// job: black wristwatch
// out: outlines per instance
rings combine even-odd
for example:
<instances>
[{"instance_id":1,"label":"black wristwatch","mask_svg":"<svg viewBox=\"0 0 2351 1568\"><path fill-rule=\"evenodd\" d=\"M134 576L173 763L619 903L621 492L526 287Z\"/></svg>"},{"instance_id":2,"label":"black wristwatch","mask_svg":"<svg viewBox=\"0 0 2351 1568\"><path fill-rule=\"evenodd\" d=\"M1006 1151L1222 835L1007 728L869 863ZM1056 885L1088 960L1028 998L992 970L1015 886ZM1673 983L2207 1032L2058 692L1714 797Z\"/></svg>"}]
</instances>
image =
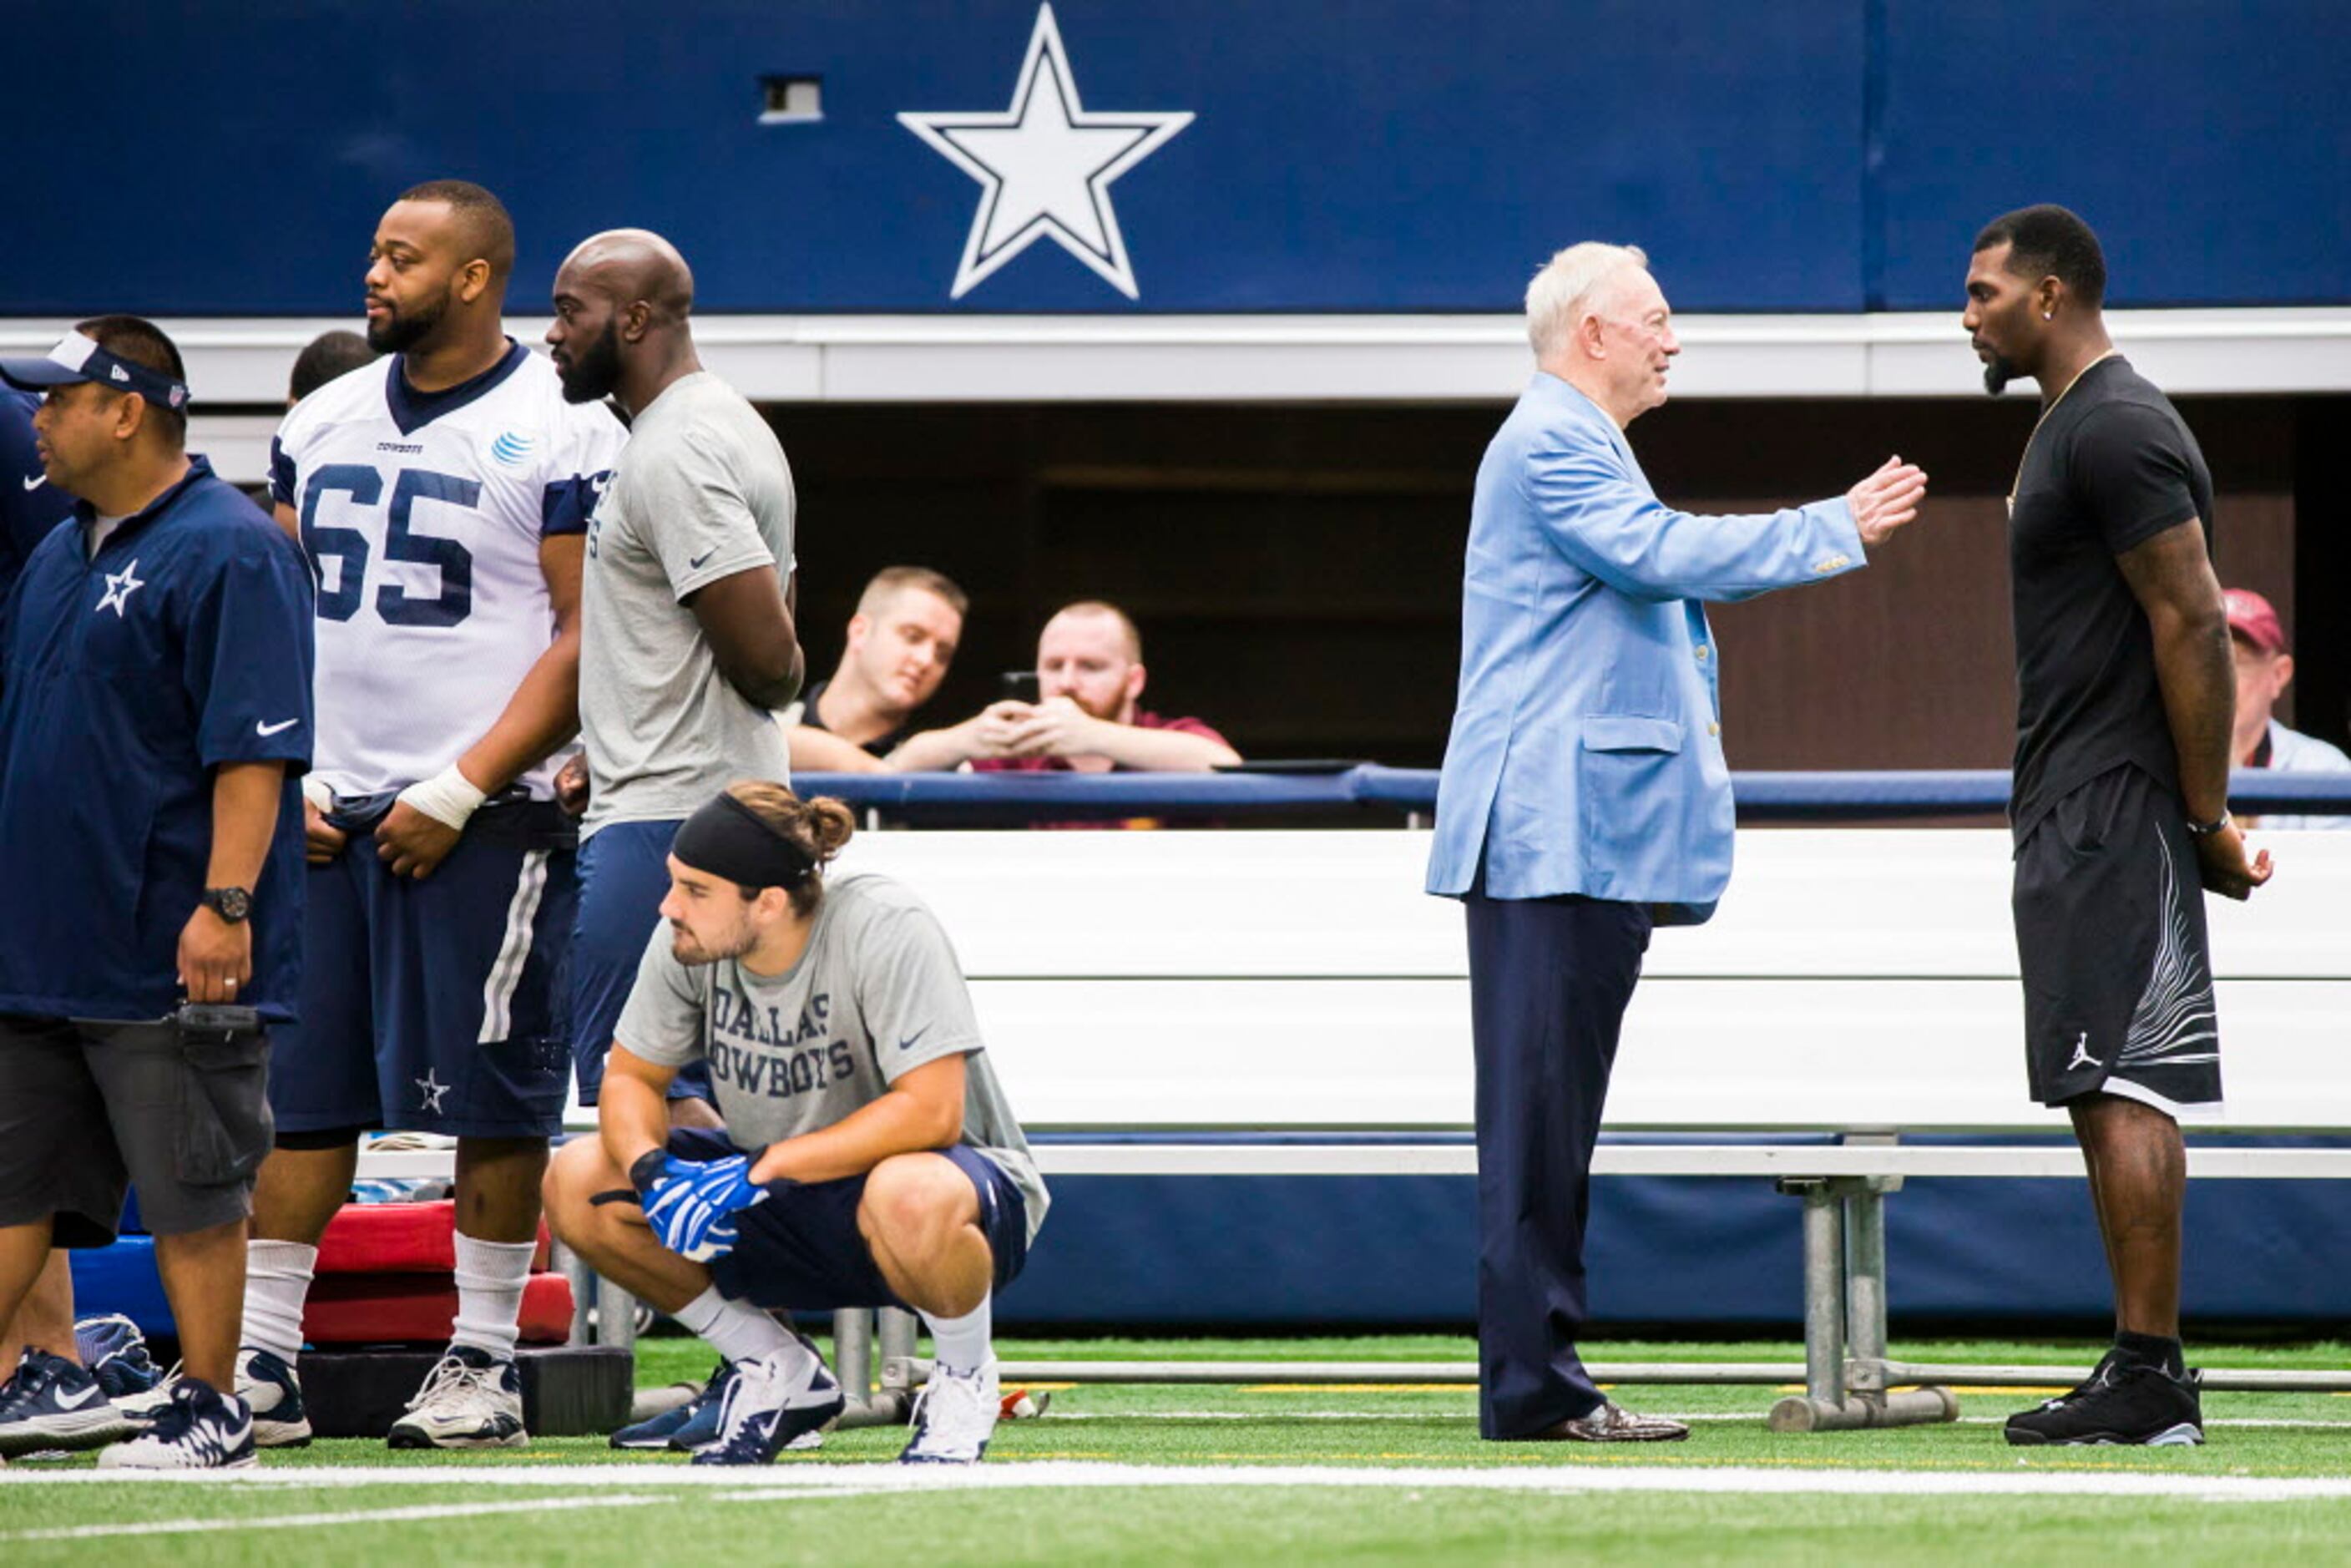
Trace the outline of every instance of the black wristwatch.
<instances>
[{"instance_id":1,"label":"black wristwatch","mask_svg":"<svg viewBox=\"0 0 2351 1568\"><path fill-rule=\"evenodd\" d=\"M213 910L224 922L233 925L245 922L251 913L252 896L250 890L241 887L230 886L204 889L200 901L203 905Z\"/></svg>"},{"instance_id":2,"label":"black wristwatch","mask_svg":"<svg viewBox=\"0 0 2351 1568\"><path fill-rule=\"evenodd\" d=\"M2199 823L2191 818L2185 824L2191 836L2197 838L2210 837L2231 826L2232 821L2231 814L2225 810L2217 820L2209 823Z\"/></svg>"}]
</instances>

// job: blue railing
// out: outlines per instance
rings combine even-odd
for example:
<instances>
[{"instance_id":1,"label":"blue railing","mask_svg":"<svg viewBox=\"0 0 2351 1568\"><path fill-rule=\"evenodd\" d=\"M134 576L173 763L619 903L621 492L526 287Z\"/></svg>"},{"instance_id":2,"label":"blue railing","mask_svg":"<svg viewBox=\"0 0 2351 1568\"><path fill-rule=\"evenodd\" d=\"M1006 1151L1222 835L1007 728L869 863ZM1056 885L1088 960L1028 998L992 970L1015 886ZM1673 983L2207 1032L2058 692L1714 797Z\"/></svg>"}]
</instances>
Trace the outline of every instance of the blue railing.
<instances>
[{"instance_id":1,"label":"blue railing","mask_svg":"<svg viewBox=\"0 0 2351 1568\"><path fill-rule=\"evenodd\" d=\"M803 796L827 795L911 822L1004 825L1045 821L1168 817L1228 821L1306 811L1359 809L1425 813L1434 810L1438 776L1435 770L1395 768L1366 764L1334 772L1220 774L922 773L802 773L794 783ZM1740 820L1752 822L1876 820L2000 813L2007 803L2011 775L2003 769L1922 771L1743 772L1732 776ZM2231 779L2231 808L2244 813L2351 814L2351 773L2292 774L2244 769Z\"/></svg>"}]
</instances>

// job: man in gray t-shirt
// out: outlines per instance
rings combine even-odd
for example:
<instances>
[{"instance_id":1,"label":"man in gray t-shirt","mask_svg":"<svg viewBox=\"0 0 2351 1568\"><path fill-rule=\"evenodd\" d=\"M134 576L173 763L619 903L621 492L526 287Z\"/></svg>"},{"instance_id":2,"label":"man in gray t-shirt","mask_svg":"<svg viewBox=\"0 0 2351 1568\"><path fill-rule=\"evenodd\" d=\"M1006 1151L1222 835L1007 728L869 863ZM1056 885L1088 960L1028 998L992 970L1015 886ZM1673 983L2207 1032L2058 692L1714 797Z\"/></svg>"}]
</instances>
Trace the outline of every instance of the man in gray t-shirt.
<instances>
[{"instance_id":1,"label":"man in gray t-shirt","mask_svg":"<svg viewBox=\"0 0 2351 1568\"><path fill-rule=\"evenodd\" d=\"M1047 1191L980 1041L967 988L944 929L911 889L879 873L825 880L821 868L852 834L851 814L837 800L799 801L783 785L743 780L696 810L678 830L668 858L670 889L617 1028L595 1140L576 1140L559 1153L549 1183L550 1225L598 1270L703 1336L735 1367L716 1445L695 1462L760 1464L841 1410L841 1395L811 1350L760 1309L905 1306L921 1313L935 1340L935 1365L905 1460L972 1463L984 1455L999 1404L991 1341L992 1295L1019 1273L1047 1208ZM663 1100L677 1070L707 1062L724 1130L670 1129Z\"/></svg>"},{"instance_id":2,"label":"man in gray t-shirt","mask_svg":"<svg viewBox=\"0 0 2351 1568\"><path fill-rule=\"evenodd\" d=\"M630 447L590 517L582 594L580 707L585 762L567 770L566 803L586 806L578 870L580 887L570 958L570 1038L581 1103L595 1105L612 1030L667 883L663 861L680 820L733 779L789 777L789 741L773 716L798 694L804 668L792 616L795 501L789 468L773 430L743 397L699 365L691 336L692 277L683 258L659 235L625 229L595 235L577 247L557 275L549 352L571 402L611 397L633 416ZM677 1098L706 1093L697 1071L679 1080Z\"/></svg>"}]
</instances>

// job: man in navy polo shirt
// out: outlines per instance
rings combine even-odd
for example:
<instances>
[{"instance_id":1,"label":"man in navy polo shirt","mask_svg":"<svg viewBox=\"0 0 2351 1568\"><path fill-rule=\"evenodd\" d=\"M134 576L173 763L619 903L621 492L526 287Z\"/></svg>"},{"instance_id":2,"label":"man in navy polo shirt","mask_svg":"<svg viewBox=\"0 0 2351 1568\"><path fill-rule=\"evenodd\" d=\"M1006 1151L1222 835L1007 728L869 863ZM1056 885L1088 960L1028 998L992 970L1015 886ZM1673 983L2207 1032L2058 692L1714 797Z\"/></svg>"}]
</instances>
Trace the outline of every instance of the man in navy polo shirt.
<instances>
[{"instance_id":1,"label":"man in navy polo shirt","mask_svg":"<svg viewBox=\"0 0 2351 1568\"><path fill-rule=\"evenodd\" d=\"M271 1141L265 1091L266 1025L289 1020L298 977L302 813L298 783L310 750L311 592L308 570L293 542L185 447L187 387L178 350L151 322L115 315L82 323L44 358L0 361L0 379L47 393L35 426L47 482L78 497L74 525L51 531L25 565L0 653L8 675L0 707L0 886L40 894L0 901L0 1318L16 1311L52 1246L104 1246L113 1239L128 1183L136 1182L181 1341L185 1375L150 1428L100 1456L106 1468L196 1469L252 1463L252 1413L232 1394L252 1178ZM115 1425L71 1363L30 1364L18 1369L55 1384L62 1438L92 1440Z\"/></svg>"},{"instance_id":2,"label":"man in navy polo shirt","mask_svg":"<svg viewBox=\"0 0 2351 1568\"><path fill-rule=\"evenodd\" d=\"M7 595L35 548L69 512L74 497L50 483L37 455L32 419L39 400L9 388L0 387L0 632L5 631ZM70 1361L75 1359L72 1291L64 1253L57 1253L16 1315L0 1330L0 1364L12 1365L25 1345L34 1344ZM0 1386L0 1452L5 1452L7 1428L16 1405L17 1380L13 1377ZM5 687L6 670L0 666L0 687Z\"/></svg>"}]
</instances>

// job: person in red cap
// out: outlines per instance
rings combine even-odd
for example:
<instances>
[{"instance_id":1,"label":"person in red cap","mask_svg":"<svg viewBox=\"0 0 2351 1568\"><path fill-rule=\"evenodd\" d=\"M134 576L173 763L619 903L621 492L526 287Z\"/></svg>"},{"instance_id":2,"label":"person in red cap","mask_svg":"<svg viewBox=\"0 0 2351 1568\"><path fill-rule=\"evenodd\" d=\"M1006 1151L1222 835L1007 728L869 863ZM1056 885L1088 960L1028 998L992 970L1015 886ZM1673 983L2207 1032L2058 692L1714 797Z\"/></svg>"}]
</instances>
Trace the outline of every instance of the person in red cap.
<instances>
[{"instance_id":1,"label":"person in red cap","mask_svg":"<svg viewBox=\"0 0 2351 1568\"><path fill-rule=\"evenodd\" d=\"M2286 727L2273 716L2273 708L2294 677L2294 663L2277 612L2267 599L2252 590L2230 588L2224 597L2235 662L2236 698L2232 756L2237 766L2290 772L2351 771L2351 757L2332 744ZM2270 830L2351 829L2351 817L2264 815L2258 825Z\"/></svg>"}]
</instances>

